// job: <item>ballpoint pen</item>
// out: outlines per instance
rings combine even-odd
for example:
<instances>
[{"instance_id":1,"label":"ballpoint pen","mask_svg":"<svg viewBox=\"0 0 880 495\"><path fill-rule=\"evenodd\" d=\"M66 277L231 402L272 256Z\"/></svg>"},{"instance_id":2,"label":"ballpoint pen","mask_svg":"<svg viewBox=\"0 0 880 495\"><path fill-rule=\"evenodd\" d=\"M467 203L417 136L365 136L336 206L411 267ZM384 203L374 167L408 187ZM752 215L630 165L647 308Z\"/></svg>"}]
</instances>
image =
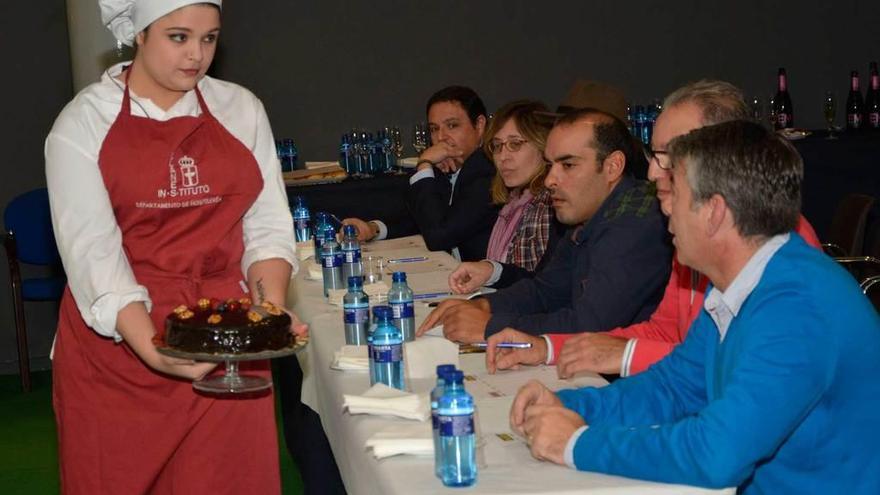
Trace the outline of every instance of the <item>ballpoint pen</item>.
<instances>
[{"instance_id":1,"label":"ballpoint pen","mask_svg":"<svg viewBox=\"0 0 880 495\"><path fill-rule=\"evenodd\" d=\"M496 348L528 349L527 348L532 348L532 344L527 342L500 342L495 345ZM475 347L484 348L488 347L488 342L477 342L470 344Z\"/></svg>"},{"instance_id":2,"label":"ballpoint pen","mask_svg":"<svg viewBox=\"0 0 880 495\"><path fill-rule=\"evenodd\" d=\"M452 293L447 291L448 292L436 292L432 293L414 294L413 297L414 300L423 299L429 299L433 298L444 297L452 295Z\"/></svg>"},{"instance_id":3,"label":"ballpoint pen","mask_svg":"<svg viewBox=\"0 0 880 495\"><path fill-rule=\"evenodd\" d=\"M388 264L404 263L419 262L428 260L428 258L424 256L416 256L418 257L397 258L388 260Z\"/></svg>"}]
</instances>

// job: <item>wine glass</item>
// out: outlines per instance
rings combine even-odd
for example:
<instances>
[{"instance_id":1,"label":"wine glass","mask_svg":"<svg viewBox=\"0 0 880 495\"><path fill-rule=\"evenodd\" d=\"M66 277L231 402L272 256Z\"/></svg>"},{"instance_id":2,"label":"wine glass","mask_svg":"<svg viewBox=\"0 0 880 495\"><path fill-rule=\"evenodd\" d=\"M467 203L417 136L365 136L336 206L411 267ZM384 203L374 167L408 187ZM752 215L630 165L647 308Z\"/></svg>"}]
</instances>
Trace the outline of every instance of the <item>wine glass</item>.
<instances>
[{"instance_id":1,"label":"wine glass","mask_svg":"<svg viewBox=\"0 0 880 495\"><path fill-rule=\"evenodd\" d=\"M420 155L428 147L427 140L427 132L425 124L415 124L413 132L413 146L417 154Z\"/></svg>"},{"instance_id":2,"label":"wine glass","mask_svg":"<svg viewBox=\"0 0 880 495\"><path fill-rule=\"evenodd\" d=\"M777 117L776 113L775 104L775 99L772 95L768 101L767 119L769 126L770 130L775 129Z\"/></svg>"},{"instance_id":3,"label":"wine glass","mask_svg":"<svg viewBox=\"0 0 880 495\"><path fill-rule=\"evenodd\" d=\"M763 108L759 98L757 97L753 97L750 103L750 109L751 115L754 121L760 124L764 121L763 116Z\"/></svg>"},{"instance_id":4,"label":"wine glass","mask_svg":"<svg viewBox=\"0 0 880 495\"><path fill-rule=\"evenodd\" d=\"M836 115L836 102L832 91L826 91L823 104L823 112L825 120L827 124L828 136L827 134L826 139L831 140L837 139L837 137L834 133L834 122Z\"/></svg>"}]
</instances>

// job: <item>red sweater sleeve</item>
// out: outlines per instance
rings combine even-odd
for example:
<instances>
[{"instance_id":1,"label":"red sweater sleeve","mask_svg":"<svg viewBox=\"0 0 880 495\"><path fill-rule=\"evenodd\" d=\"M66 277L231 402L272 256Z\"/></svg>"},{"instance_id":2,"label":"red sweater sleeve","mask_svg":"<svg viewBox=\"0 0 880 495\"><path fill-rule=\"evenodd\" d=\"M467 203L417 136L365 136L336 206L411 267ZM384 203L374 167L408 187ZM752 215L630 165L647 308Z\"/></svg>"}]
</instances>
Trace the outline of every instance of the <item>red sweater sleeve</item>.
<instances>
[{"instance_id":1,"label":"red sweater sleeve","mask_svg":"<svg viewBox=\"0 0 880 495\"><path fill-rule=\"evenodd\" d=\"M678 309L680 288L679 283L680 272L683 267L674 259L671 275L664 292L663 298L649 320L625 327L620 327L609 331L609 335L630 339L634 338L639 339L631 365L631 373L634 373L638 362L639 371L643 370L666 355L680 340L678 336ZM555 363L565 342L576 334L547 334L553 348L552 357L549 365Z\"/></svg>"}]
</instances>

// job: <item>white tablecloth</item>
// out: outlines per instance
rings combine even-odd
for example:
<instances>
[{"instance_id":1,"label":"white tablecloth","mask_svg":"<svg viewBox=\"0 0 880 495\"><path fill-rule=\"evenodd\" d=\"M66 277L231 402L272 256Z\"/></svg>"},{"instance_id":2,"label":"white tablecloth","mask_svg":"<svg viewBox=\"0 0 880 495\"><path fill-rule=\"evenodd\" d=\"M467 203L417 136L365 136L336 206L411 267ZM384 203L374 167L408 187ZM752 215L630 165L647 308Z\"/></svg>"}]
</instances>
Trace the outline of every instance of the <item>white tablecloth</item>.
<instances>
[{"instance_id":1,"label":"white tablecloth","mask_svg":"<svg viewBox=\"0 0 880 495\"><path fill-rule=\"evenodd\" d=\"M434 475L432 457L399 456L376 461L365 449L366 440L376 432L408 420L360 415L352 416L342 410L343 394L361 394L370 387L368 373L330 370L335 353L344 343L342 308L330 306L323 296L322 281L306 280L304 268L291 285L289 304L310 327L311 339L306 352L298 355L304 375L302 401L320 415L347 490L350 495L363 494L455 493L463 490L446 488ZM588 385L603 386L607 382L597 375L584 376L571 381L560 381L553 367L537 367L491 375L486 372L483 354L461 355L460 366L469 377L465 388L475 397L485 465L479 471L477 484L468 493L493 494L539 493L556 494L644 494L678 494L733 493L733 490L715 491L683 486L653 483L593 473L581 472L533 459L525 443L509 430L508 411L517 388L531 378L537 378L554 389ZM369 243L364 251L389 257L427 256L438 266L438 271L408 274L408 283L416 294L447 290L449 267L454 266L451 256L443 252L427 252L420 236ZM414 380L407 384L411 392L429 391L435 385L429 380ZM416 301L416 323L422 322L430 310L425 302Z\"/></svg>"}]
</instances>

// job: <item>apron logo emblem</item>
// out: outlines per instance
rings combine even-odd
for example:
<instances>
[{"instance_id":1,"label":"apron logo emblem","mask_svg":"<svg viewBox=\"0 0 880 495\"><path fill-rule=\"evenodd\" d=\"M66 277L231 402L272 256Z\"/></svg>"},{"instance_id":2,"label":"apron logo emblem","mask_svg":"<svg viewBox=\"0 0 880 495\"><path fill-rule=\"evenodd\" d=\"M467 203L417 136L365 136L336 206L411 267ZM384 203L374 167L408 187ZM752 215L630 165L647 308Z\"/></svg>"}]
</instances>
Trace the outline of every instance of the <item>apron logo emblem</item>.
<instances>
[{"instance_id":1,"label":"apron logo emblem","mask_svg":"<svg viewBox=\"0 0 880 495\"><path fill-rule=\"evenodd\" d=\"M175 164L173 158L169 162L169 189L158 189L157 194L158 198L193 196L210 192L210 186L206 184L200 184L199 174L195 159L188 156L182 156Z\"/></svg>"}]
</instances>

